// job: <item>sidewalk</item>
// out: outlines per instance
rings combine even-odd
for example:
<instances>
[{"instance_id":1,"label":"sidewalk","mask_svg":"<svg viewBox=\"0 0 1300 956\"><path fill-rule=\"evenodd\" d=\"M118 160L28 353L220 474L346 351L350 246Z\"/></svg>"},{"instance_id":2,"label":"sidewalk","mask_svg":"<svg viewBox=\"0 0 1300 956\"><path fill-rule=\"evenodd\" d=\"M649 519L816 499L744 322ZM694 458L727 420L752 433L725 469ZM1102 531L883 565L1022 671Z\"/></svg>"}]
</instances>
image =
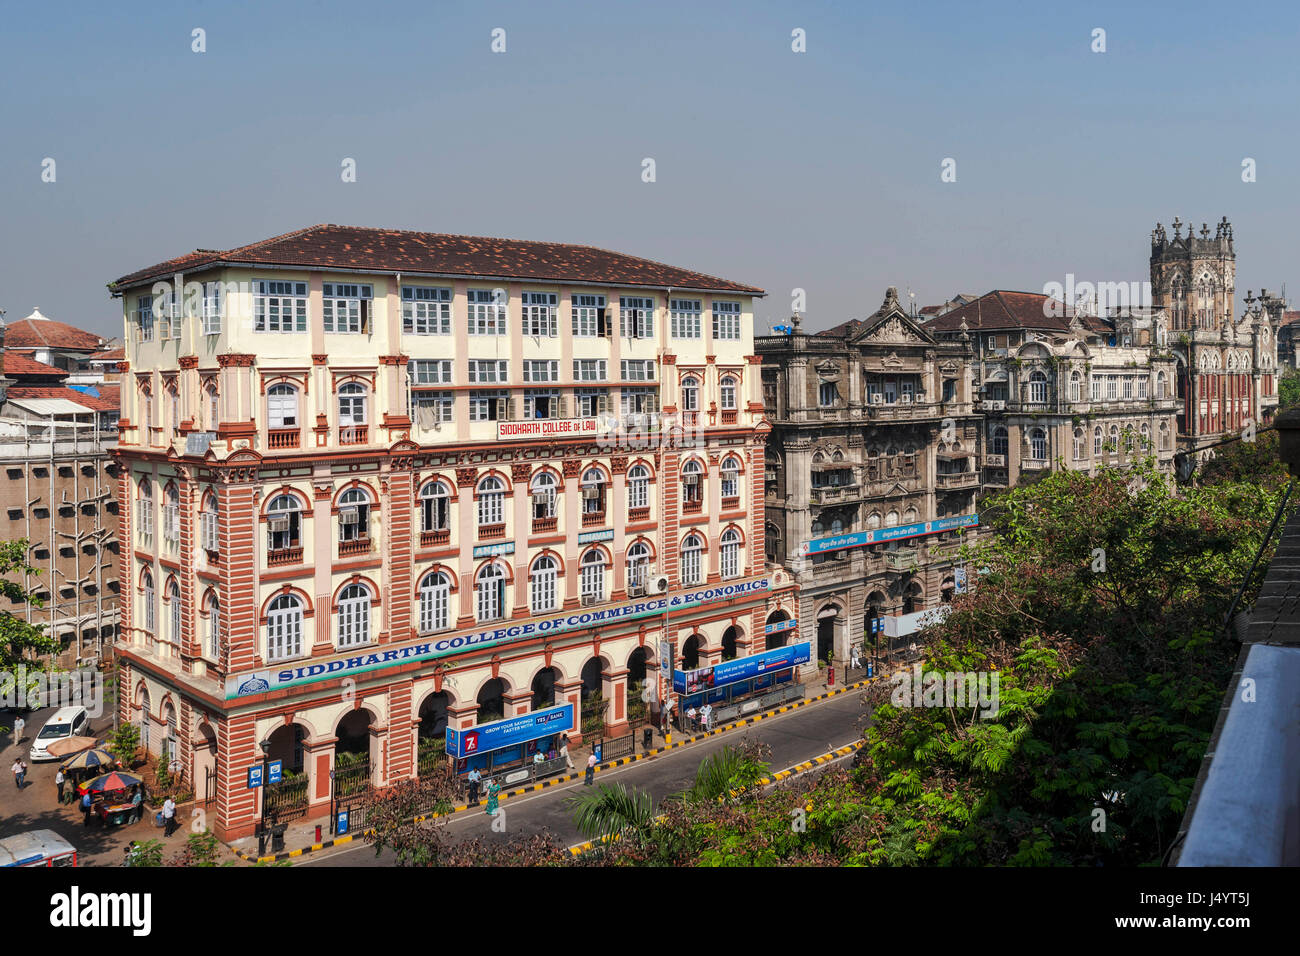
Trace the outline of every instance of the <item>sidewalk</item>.
<instances>
[{"instance_id":1,"label":"sidewalk","mask_svg":"<svg viewBox=\"0 0 1300 956\"><path fill-rule=\"evenodd\" d=\"M844 668L836 668L835 683L828 686L824 668L814 678L805 682L806 696L800 700L723 725L705 732L672 732L670 744L656 729L654 738L659 745L649 750L602 763L597 766L597 779L602 771L653 758L661 754L757 723L765 719L861 688L885 678L883 669L869 680L865 667L849 671L850 683L843 684ZM363 837L364 830L333 838L329 838L329 819L325 818L291 824L284 831L286 851L257 857L257 837L247 837L230 844L231 852L248 863L267 863L298 858L303 855L345 845ZM499 793L500 801L545 789L564 785L582 779L591 750L590 746L570 748L576 770ZM482 807L485 799L474 804L458 803L447 817ZM435 819L438 814L428 814L415 817L416 822ZM315 827L321 826L323 840L315 843Z\"/></svg>"}]
</instances>

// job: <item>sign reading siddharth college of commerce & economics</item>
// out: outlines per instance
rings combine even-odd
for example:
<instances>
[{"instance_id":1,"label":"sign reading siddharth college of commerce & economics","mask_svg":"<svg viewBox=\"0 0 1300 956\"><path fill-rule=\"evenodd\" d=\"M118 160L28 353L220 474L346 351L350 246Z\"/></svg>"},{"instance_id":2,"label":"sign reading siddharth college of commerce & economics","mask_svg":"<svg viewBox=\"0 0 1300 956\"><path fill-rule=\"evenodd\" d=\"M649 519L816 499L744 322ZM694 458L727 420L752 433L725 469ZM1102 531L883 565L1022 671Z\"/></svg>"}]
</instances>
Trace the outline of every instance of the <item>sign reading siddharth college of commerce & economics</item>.
<instances>
[{"instance_id":1,"label":"sign reading siddharth college of commerce & economics","mask_svg":"<svg viewBox=\"0 0 1300 956\"><path fill-rule=\"evenodd\" d=\"M671 594L636 602L553 617L526 620L492 630L457 634L411 642L370 653L310 663L295 661L278 669L228 676L225 682L226 700L342 677L354 677L364 673L417 661L432 660L462 652L486 649L540 636L545 636L596 626L617 624L635 619L764 593L770 589L770 579L763 578Z\"/></svg>"},{"instance_id":2,"label":"sign reading siddharth college of commerce & economics","mask_svg":"<svg viewBox=\"0 0 1300 956\"><path fill-rule=\"evenodd\" d=\"M605 418L584 418L582 419L566 419L501 420L497 422L497 440L540 438L556 438L594 436L610 432L611 421Z\"/></svg>"}]
</instances>

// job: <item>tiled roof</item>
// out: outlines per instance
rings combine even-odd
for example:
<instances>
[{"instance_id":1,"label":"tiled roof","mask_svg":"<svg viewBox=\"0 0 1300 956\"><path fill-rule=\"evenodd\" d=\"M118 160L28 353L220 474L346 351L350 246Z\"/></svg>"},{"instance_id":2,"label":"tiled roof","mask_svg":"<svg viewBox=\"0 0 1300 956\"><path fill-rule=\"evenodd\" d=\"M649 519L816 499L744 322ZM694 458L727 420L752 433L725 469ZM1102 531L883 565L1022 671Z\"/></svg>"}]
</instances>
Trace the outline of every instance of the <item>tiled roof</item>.
<instances>
[{"instance_id":1,"label":"tiled roof","mask_svg":"<svg viewBox=\"0 0 1300 956\"><path fill-rule=\"evenodd\" d=\"M1064 331L1069 330L1071 310L1065 310L1065 316L1045 314L1046 294L996 290L927 322L925 327L933 333L958 332L964 321L969 330L1038 329ZM1089 316L1080 316L1080 323L1095 334L1112 331L1110 324L1101 319Z\"/></svg>"},{"instance_id":2,"label":"tiled roof","mask_svg":"<svg viewBox=\"0 0 1300 956\"><path fill-rule=\"evenodd\" d=\"M117 386L113 386L111 393L107 391L108 386L96 386L100 393L97 395L64 386L15 385L9 388L7 393L10 397L18 399L64 399L76 402L96 411L111 411L120 409L120 393Z\"/></svg>"},{"instance_id":3,"label":"tiled roof","mask_svg":"<svg viewBox=\"0 0 1300 956\"><path fill-rule=\"evenodd\" d=\"M41 348L46 347L77 351L91 351L101 349L106 342L101 337L56 320L45 318L25 318L8 323L5 332L5 344L9 347Z\"/></svg>"},{"instance_id":4,"label":"tiled roof","mask_svg":"<svg viewBox=\"0 0 1300 956\"><path fill-rule=\"evenodd\" d=\"M939 313L944 307L943 305L932 305L923 307L919 310L921 315L930 315Z\"/></svg>"},{"instance_id":5,"label":"tiled roof","mask_svg":"<svg viewBox=\"0 0 1300 956\"><path fill-rule=\"evenodd\" d=\"M762 295L761 289L635 257L589 246L321 224L228 251L200 250L123 276L113 284L120 289L169 276L178 271L191 273L224 263L272 265L322 270L341 269L501 278L518 278L558 282L596 282L633 287L640 286Z\"/></svg>"},{"instance_id":6,"label":"tiled roof","mask_svg":"<svg viewBox=\"0 0 1300 956\"><path fill-rule=\"evenodd\" d=\"M123 346L99 351L89 356L87 361L94 362L116 362L125 361L125 350Z\"/></svg>"},{"instance_id":7,"label":"tiled roof","mask_svg":"<svg viewBox=\"0 0 1300 956\"><path fill-rule=\"evenodd\" d=\"M4 374L15 377L22 376L54 376L65 377L68 373L63 370L34 359L33 352L24 352L6 348L0 361Z\"/></svg>"}]
</instances>

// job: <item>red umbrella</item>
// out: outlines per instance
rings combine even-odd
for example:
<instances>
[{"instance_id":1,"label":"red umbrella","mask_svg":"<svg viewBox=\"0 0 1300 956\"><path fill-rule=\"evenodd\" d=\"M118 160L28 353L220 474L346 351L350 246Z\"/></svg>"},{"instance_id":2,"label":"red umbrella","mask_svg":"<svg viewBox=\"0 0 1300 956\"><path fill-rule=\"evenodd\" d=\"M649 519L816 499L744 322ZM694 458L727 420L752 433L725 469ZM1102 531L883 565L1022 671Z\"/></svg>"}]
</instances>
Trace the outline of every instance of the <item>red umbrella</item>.
<instances>
[{"instance_id":1,"label":"red umbrella","mask_svg":"<svg viewBox=\"0 0 1300 956\"><path fill-rule=\"evenodd\" d=\"M114 771L91 780L80 789L94 793L123 790L142 784L142 778L132 774L119 771Z\"/></svg>"}]
</instances>

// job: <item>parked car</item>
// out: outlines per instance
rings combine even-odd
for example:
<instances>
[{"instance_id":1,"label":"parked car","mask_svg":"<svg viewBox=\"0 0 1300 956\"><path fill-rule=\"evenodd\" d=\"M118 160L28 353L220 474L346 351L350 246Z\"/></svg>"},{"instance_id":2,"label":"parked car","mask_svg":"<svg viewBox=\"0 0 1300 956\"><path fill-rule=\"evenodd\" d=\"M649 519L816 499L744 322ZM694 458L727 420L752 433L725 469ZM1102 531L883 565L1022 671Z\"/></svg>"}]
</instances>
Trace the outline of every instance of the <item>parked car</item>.
<instances>
[{"instance_id":1,"label":"parked car","mask_svg":"<svg viewBox=\"0 0 1300 956\"><path fill-rule=\"evenodd\" d=\"M55 755L50 755L46 750L54 742L83 734L89 727L89 717L85 707L69 706L60 709L48 719L34 740L29 755L32 762L60 759Z\"/></svg>"},{"instance_id":2,"label":"parked car","mask_svg":"<svg viewBox=\"0 0 1300 956\"><path fill-rule=\"evenodd\" d=\"M0 867L26 867L35 866L52 867L77 865L77 850L69 843L52 830L33 830L0 839Z\"/></svg>"}]
</instances>

